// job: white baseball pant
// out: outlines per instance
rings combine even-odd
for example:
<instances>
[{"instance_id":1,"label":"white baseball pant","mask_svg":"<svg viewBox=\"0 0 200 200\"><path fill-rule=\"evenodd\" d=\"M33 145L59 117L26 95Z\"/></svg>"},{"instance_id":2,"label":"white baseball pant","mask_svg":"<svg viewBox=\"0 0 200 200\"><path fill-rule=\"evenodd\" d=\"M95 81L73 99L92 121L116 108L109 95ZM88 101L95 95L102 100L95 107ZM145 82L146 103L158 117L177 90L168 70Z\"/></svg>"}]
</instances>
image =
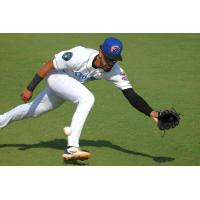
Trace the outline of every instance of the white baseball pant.
<instances>
[{"instance_id":1,"label":"white baseball pant","mask_svg":"<svg viewBox=\"0 0 200 200\"><path fill-rule=\"evenodd\" d=\"M58 107L63 104L67 99L78 105L72 119L70 127L72 132L70 136L68 136L68 146L72 146L79 147L79 140L81 133L83 127L86 119L94 103L94 96L86 87L76 80L70 77L64 73L56 73L50 75L47 79L48 86L35 98L32 102L20 105L9 111L1 115L0 116L0 129L6 126L10 123L14 121L21 120L25 118L33 117L37 117L44 113L54 109Z\"/></svg>"}]
</instances>

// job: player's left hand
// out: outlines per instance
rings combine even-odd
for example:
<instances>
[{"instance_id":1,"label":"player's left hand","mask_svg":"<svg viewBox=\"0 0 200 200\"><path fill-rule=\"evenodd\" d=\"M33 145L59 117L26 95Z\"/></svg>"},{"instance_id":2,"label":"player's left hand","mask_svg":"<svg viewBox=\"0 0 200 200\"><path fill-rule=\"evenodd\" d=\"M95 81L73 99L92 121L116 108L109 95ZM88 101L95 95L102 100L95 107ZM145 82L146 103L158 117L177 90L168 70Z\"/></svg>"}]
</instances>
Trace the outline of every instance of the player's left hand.
<instances>
[{"instance_id":1,"label":"player's left hand","mask_svg":"<svg viewBox=\"0 0 200 200\"><path fill-rule=\"evenodd\" d=\"M30 100L32 96L32 92L30 91L26 88L25 88L20 95L22 100L26 103Z\"/></svg>"},{"instance_id":2,"label":"player's left hand","mask_svg":"<svg viewBox=\"0 0 200 200\"><path fill-rule=\"evenodd\" d=\"M153 110L150 114L150 116L153 120L154 122L158 123L158 112L154 111Z\"/></svg>"}]
</instances>

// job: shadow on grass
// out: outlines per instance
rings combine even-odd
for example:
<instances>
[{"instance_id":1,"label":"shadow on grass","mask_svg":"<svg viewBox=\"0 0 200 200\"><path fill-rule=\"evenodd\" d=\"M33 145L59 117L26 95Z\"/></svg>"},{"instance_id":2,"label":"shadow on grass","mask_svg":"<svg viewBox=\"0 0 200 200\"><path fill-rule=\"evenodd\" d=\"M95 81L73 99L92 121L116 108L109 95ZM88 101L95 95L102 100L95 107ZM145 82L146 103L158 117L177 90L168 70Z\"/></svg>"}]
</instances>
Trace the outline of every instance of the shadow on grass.
<instances>
[{"instance_id":1,"label":"shadow on grass","mask_svg":"<svg viewBox=\"0 0 200 200\"><path fill-rule=\"evenodd\" d=\"M175 159L176 158L161 156L155 156L144 153L139 152L131 150L129 150L118 145L113 144L109 141L105 140L84 140L84 139L80 141L81 147L86 147L90 146L104 148L111 148L124 153L136 156L140 156L150 158L154 160L156 162L161 163L165 162L174 161ZM1 143L0 148L9 147L20 147L17 149L22 150L26 150L34 148L51 148L61 150L63 150L66 144L66 140L64 139L57 139L53 140L47 141L42 141L38 143L32 144L2 144ZM68 161L65 163L71 163L77 165L85 165L82 163L80 163L76 161Z\"/></svg>"}]
</instances>

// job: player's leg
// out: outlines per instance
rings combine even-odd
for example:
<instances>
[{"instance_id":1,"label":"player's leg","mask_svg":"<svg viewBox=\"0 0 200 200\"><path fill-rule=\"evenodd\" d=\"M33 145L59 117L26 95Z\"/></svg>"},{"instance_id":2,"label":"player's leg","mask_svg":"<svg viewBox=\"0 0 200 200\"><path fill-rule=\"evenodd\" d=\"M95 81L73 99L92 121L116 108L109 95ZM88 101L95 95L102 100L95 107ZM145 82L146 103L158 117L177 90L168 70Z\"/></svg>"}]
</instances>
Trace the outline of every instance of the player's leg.
<instances>
[{"instance_id":1,"label":"player's leg","mask_svg":"<svg viewBox=\"0 0 200 200\"><path fill-rule=\"evenodd\" d=\"M83 85L76 80L64 74L60 74L58 75L51 75L48 79L48 83L50 88L58 95L62 98L66 100L69 100L77 104L77 107L75 112L73 116L70 128L71 128L71 133L69 137L68 135L68 146L72 146L77 148L78 150L79 144L79 140L81 133L83 127L87 117L94 103L94 97L92 93Z\"/></svg>"},{"instance_id":2,"label":"player's leg","mask_svg":"<svg viewBox=\"0 0 200 200\"><path fill-rule=\"evenodd\" d=\"M32 102L20 105L1 115L0 116L0 128L2 128L6 126L10 123L16 121L31 117L37 117L42 114L56 108L61 105L64 101L54 93L51 89L47 87L47 88L42 91Z\"/></svg>"}]
</instances>

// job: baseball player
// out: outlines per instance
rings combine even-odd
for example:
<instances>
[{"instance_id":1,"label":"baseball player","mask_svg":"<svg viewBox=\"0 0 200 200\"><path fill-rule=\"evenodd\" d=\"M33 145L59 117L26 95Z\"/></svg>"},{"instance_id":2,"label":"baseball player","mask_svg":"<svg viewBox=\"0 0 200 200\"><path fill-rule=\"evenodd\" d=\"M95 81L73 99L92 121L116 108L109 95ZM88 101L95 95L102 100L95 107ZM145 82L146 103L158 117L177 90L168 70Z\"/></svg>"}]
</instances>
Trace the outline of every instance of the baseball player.
<instances>
[{"instance_id":1,"label":"baseball player","mask_svg":"<svg viewBox=\"0 0 200 200\"><path fill-rule=\"evenodd\" d=\"M121 90L123 94L128 100L132 106L141 112L150 117L156 122L158 122L158 112L154 111L147 103L147 102L134 91L130 83L126 74L120 66L119 67L118 61L122 61L122 57L121 55L123 47L122 42L116 38L110 37L105 40L101 46L100 44L98 51L93 49L78 46L68 50L62 51L56 54L54 58L45 63L38 71L31 82L21 93L21 98L25 103L14 108L0 116L0 128L6 127L9 123L31 117L37 117L60 106L66 101L70 101L78 105L73 116L70 127L65 128L64 131L68 138L68 142L67 147L62 156L65 160L77 159L75 160L84 160L89 159L91 155L90 152L81 150L79 146L79 140L83 126L95 100L93 94L83 85L85 82L104 79L112 83ZM36 87L45 77L47 83L46 87L32 102L28 103L32 96L33 92Z\"/></svg>"}]
</instances>

